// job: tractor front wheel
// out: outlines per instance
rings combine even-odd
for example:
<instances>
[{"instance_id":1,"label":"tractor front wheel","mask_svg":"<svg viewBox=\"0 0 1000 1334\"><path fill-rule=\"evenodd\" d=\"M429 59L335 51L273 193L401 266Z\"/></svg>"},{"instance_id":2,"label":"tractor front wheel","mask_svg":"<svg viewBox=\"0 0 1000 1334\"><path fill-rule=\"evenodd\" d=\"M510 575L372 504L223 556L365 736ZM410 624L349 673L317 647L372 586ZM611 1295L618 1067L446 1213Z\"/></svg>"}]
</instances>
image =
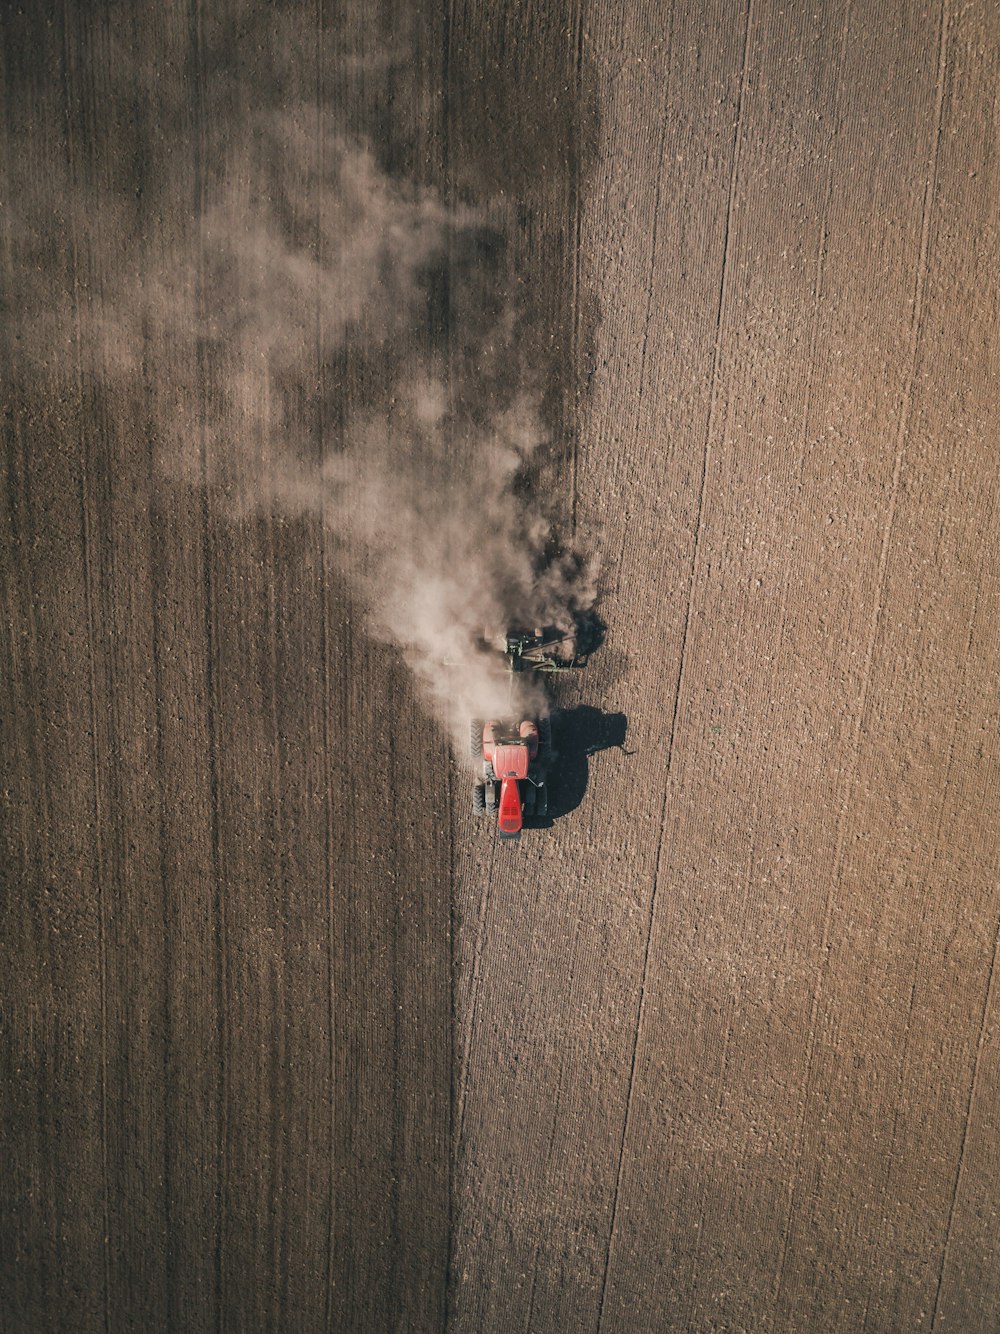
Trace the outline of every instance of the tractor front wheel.
<instances>
[{"instance_id":1,"label":"tractor front wheel","mask_svg":"<svg viewBox=\"0 0 1000 1334\"><path fill-rule=\"evenodd\" d=\"M482 783L478 783L473 786L472 793L472 807L474 815L481 815L485 812L486 804L485 785Z\"/></svg>"}]
</instances>

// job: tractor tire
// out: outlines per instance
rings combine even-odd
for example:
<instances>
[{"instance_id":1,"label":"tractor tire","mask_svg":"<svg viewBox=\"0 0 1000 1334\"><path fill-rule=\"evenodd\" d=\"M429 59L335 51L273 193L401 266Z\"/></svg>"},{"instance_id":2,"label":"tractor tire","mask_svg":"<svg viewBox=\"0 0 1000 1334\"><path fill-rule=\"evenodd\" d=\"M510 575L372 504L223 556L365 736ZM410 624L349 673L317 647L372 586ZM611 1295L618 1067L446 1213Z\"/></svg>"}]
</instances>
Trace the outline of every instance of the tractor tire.
<instances>
[{"instance_id":1,"label":"tractor tire","mask_svg":"<svg viewBox=\"0 0 1000 1334\"><path fill-rule=\"evenodd\" d=\"M535 817L539 820L543 820L547 818L548 812L548 789L547 784L543 783L536 789L535 812Z\"/></svg>"},{"instance_id":2,"label":"tractor tire","mask_svg":"<svg viewBox=\"0 0 1000 1334\"><path fill-rule=\"evenodd\" d=\"M473 719L470 723L470 757L475 761L481 762L483 757L483 721L480 719Z\"/></svg>"},{"instance_id":3,"label":"tractor tire","mask_svg":"<svg viewBox=\"0 0 1000 1334\"><path fill-rule=\"evenodd\" d=\"M530 820L535 816L537 809L537 789L533 784L527 783L525 787L523 803L523 809L524 817Z\"/></svg>"},{"instance_id":4,"label":"tractor tire","mask_svg":"<svg viewBox=\"0 0 1000 1334\"><path fill-rule=\"evenodd\" d=\"M474 815L482 815L486 809L486 800L485 785L482 783L478 783L473 786L472 793L472 807Z\"/></svg>"},{"instance_id":5,"label":"tractor tire","mask_svg":"<svg viewBox=\"0 0 1000 1334\"><path fill-rule=\"evenodd\" d=\"M539 750L545 757L547 761L552 752L553 740L552 720L551 715L547 715L539 720L538 726L539 734Z\"/></svg>"},{"instance_id":6,"label":"tractor tire","mask_svg":"<svg viewBox=\"0 0 1000 1334\"><path fill-rule=\"evenodd\" d=\"M491 781L486 784L485 791L485 801L486 809L491 812L495 811L497 806L497 795L495 782Z\"/></svg>"}]
</instances>

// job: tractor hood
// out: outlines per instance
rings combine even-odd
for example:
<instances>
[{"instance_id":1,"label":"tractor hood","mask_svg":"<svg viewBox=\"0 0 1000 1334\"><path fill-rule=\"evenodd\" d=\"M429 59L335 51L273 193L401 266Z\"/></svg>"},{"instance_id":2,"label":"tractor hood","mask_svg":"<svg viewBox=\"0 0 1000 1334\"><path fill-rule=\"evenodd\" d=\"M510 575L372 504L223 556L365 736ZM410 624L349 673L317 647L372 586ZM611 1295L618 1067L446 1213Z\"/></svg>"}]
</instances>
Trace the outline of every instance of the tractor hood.
<instances>
[{"instance_id":1,"label":"tractor hood","mask_svg":"<svg viewBox=\"0 0 1000 1334\"><path fill-rule=\"evenodd\" d=\"M502 779L498 816L498 829L502 837L519 837L523 822L521 801L517 777L511 776Z\"/></svg>"}]
</instances>

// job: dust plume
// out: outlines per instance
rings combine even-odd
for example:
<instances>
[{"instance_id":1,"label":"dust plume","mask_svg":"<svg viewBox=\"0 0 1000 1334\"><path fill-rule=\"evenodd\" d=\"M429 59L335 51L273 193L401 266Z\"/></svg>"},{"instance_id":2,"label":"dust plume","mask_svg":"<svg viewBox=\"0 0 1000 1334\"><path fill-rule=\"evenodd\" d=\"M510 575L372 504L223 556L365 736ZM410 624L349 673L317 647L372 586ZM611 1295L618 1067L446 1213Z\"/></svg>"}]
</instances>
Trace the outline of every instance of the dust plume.
<instances>
[{"instance_id":1,"label":"dust plume","mask_svg":"<svg viewBox=\"0 0 1000 1334\"><path fill-rule=\"evenodd\" d=\"M243 472L243 502L280 505L292 513L318 509L330 529L342 569L368 612L373 630L399 647L439 717L463 735L468 716L503 714L510 706L495 650L482 648L483 632L544 624L569 632L595 592L579 558L552 554L552 526L522 483L547 436L539 413L543 387L525 360L525 314L498 292L504 238L472 209L450 210L432 193L389 180L366 145L338 138L318 164L313 146L284 118L271 128L283 147L285 168L264 194L234 189L205 219L204 244L212 294L203 332L214 349L240 347L239 375L220 378L216 440L226 421L240 421L239 439L256 441L255 465ZM313 248L290 245L285 224L308 199L319 227ZM288 403L302 420L302 399L312 400L319 441L296 440ZM516 701L514 708L542 707L541 697Z\"/></svg>"},{"instance_id":2,"label":"dust plume","mask_svg":"<svg viewBox=\"0 0 1000 1334\"><path fill-rule=\"evenodd\" d=\"M56 274L46 288L21 291L25 345L40 354L85 339L89 369L106 383L147 379L161 465L180 482L205 486L231 513L258 510L321 516L340 571L375 634L398 648L436 716L455 738L466 736L468 717L545 708L543 692L519 679L513 702L501 659L483 635L542 625L569 633L595 600L593 571L576 553L559 548L550 516L533 493L532 470L549 441L541 408L546 384L532 352L538 342L528 308L511 283L502 211L448 204L434 191L388 174L362 136L317 133L315 115L304 109L255 116L180 239L130 236L127 213L112 193L96 192L88 235L73 238L77 252L86 253L102 299L93 303ZM30 218L11 243L30 249Z\"/></svg>"}]
</instances>

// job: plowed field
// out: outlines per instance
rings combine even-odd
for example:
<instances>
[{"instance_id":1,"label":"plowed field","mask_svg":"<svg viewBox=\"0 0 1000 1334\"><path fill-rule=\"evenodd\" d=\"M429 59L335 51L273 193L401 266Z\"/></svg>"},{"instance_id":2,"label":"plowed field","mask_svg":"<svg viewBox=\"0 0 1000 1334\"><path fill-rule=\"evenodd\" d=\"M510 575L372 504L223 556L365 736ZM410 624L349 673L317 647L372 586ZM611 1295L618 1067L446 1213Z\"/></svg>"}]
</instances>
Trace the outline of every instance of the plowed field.
<instances>
[{"instance_id":1,"label":"plowed field","mask_svg":"<svg viewBox=\"0 0 1000 1334\"><path fill-rule=\"evenodd\" d=\"M1000 832L997 416L1000 411L1000 22L995 5L692 3L283 4L118 2L5 7L0 291L4 302L0 634L2 652L0 1330L52 1330L995 1330L1000 1322ZM338 134L364 139L387 178L490 219L497 301L518 300L550 438L536 458L528 490L581 548L601 555L604 644L556 696L561 765L552 826L505 845L469 812L468 779L395 648L371 636L330 511L249 504L261 458L227 447L211 405L221 386L246 383L238 344L160 336L153 287L163 254L192 259L191 306L205 316L217 278L204 242L214 203L268 153L299 179L301 208L281 219L287 241L321 271L337 258L323 225L323 168ZM303 315L310 392L284 386L283 420L302 450L325 456L352 407L388 414L399 343L325 357L324 327L336 318L318 286ZM409 349L460 364L446 275Z\"/></svg>"}]
</instances>

